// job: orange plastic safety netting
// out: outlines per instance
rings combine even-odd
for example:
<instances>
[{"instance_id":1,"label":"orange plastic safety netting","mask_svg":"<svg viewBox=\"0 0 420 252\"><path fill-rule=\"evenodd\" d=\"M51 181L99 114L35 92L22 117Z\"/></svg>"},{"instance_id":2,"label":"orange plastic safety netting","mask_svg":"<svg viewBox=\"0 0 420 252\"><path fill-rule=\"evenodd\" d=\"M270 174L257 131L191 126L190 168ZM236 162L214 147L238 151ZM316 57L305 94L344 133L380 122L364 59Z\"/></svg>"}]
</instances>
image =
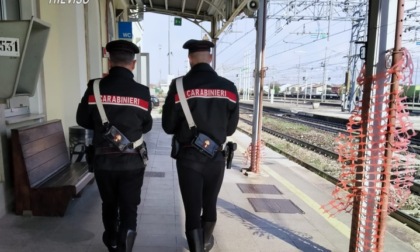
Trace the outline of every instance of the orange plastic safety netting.
<instances>
[{"instance_id":1,"label":"orange plastic safety netting","mask_svg":"<svg viewBox=\"0 0 420 252\"><path fill-rule=\"evenodd\" d=\"M400 86L410 84L413 71L413 65L410 54L406 49L400 50L403 55L397 64L388 68L386 73L376 75L371 77L372 88L369 101L359 101L351 115L347 127L347 134L341 134L337 137L339 160L342 166L339 182L333 192L333 199L321 208L332 215L342 211L349 212L353 210L354 202L358 202L358 210L361 215L374 211L373 217L365 221L361 230L372 229L380 225L371 223L379 220L381 212L385 210L389 213L398 209L405 203L410 193L410 187L412 186L416 170L415 155L409 151L410 139L414 134L413 126L409 119L406 105L401 102L406 98L400 96L400 92L395 90L395 106L391 106L395 113L395 125L390 124L391 111L390 100L392 82L390 77L395 73ZM368 80L363 67L357 80L361 88ZM362 105L368 106L368 116L362 117ZM394 136L392 141L388 141L386 137L390 132ZM384 183L386 178L390 178L390 183ZM391 52L387 57L387 63L391 58ZM384 168L390 163L390 169Z\"/></svg>"},{"instance_id":2,"label":"orange plastic safety netting","mask_svg":"<svg viewBox=\"0 0 420 252\"><path fill-rule=\"evenodd\" d=\"M255 150L256 151L252 152L253 148L251 147L253 146L251 142L250 144L243 154L244 158L244 164L245 166L248 165L248 161L250 164L250 171L255 173L259 173L260 172L259 165L261 160L264 156L265 154L264 150L265 148L265 144L263 141L259 141L255 146ZM255 155L254 160L254 164L251 164L252 159L251 157L253 153Z\"/></svg>"}]
</instances>

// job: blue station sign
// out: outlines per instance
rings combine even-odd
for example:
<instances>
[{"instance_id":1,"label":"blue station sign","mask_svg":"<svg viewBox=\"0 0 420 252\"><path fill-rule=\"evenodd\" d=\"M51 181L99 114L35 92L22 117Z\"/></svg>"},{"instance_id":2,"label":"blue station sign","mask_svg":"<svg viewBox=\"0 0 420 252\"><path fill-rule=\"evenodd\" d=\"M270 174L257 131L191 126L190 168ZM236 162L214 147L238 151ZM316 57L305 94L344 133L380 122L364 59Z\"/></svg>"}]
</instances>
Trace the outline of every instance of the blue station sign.
<instances>
[{"instance_id":1,"label":"blue station sign","mask_svg":"<svg viewBox=\"0 0 420 252\"><path fill-rule=\"evenodd\" d=\"M133 37L132 26L132 22L118 22L118 37L121 39L132 39Z\"/></svg>"}]
</instances>

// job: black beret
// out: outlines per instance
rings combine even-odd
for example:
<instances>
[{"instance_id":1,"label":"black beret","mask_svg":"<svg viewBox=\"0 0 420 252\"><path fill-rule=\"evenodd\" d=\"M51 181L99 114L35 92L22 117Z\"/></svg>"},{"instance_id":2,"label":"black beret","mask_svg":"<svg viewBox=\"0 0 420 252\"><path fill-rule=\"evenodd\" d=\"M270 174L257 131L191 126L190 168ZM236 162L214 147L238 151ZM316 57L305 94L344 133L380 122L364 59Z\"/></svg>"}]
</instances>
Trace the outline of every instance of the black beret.
<instances>
[{"instance_id":1,"label":"black beret","mask_svg":"<svg viewBox=\"0 0 420 252\"><path fill-rule=\"evenodd\" d=\"M210 51L210 48L214 47L214 45L211 41L203 40L197 40L191 39L184 43L183 48L189 50L189 53L191 53L199 51Z\"/></svg>"},{"instance_id":2,"label":"black beret","mask_svg":"<svg viewBox=\"0 0 420 252\"><path fill-rule=\"evenodd\" d=\"M106 49L109 53L118 52L116 51L122 52L126 52L130 53L135 54L139 53L139 48L133 43L129 41L125 40L115 40L110 42L106 45Z\"/></svg>"}]
</instances>

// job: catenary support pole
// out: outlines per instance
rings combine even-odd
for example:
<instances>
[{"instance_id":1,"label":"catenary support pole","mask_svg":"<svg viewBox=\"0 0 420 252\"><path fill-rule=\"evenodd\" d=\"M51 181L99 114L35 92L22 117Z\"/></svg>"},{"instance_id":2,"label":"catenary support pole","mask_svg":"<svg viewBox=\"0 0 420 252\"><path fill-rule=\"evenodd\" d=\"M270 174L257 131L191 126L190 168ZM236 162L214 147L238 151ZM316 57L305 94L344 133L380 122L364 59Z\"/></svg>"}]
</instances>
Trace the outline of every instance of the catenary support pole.
<instances>
[{"instance_id":1,"label":"catenary support pole","mask_svg":"<svg viewBox=\"0 0 420 252\"><path fill-rule=\"evenodd\" d=\"M386 134L386 145L385 154L386 160L384 166L384 173L382 184L383 189L380 197L381 207L380 211L381 215L379 221L378 247L381 252L384 245L384 240L386 228L386 220L388 215L389 195L390 185L391 181L390 176L391 172L394 141L394 135L396 124L396 109L397 111L396 102L397 96L399 89L399 84L398 73L402 70L398 66L392 75L390 89L389 112L388 128ZM398 62L402 59L402 36L403 30L404 10L405 0L398 0L396 22L395 39L394 50L393 48L392 66L396 66Z\"/></svg>"},{"instance_id":2,"label":"catenary support pole","mask_svg":"<svg viewBox=\"0 0 420 252\"><path fill-rule=\"evenodd\" d=\"M259 172L260 151L261 141L262 117L262 113L263 79L265 75L264 70L264 60L263 62L265 43L265 34L266 14L266 10L267 0L262 0L258 10L257 16L256 33L256 50L255 59L254 82L254 106L253 119L252 138L251 163L251 167L247 170L254 172Z\"/></svg>"},{"instance_id":3,"label":"catenary support pole","mask_svg":"<svg viewBox=\"0 0 420 252\"><path fill-rule=\"evenodd\" d=\"M378 203L381 190L377 189L377 181L380 181L380 171L384 166L384 160L379 158L384 151L385 146L381 138L383 136L381 130L388 122L382 118L387 118L387 104L383 102L384 95L388 92L385 78L376 78L374 81L373 77L386 73L386 51L394 45L393 38L389 38L386 34L393 33L392 27L387 25L395 21L395 14L397 0L369 0L368 38L366 46L367 58L366 56L363 90L361 114L362 132L359 142L358 157L355 181L356 195L353 206L351 233L349 251L354 252L362 252L381 251L380 248L378 225L384 225L385 221L378 216Z\"/></svg>"}]
</instances>

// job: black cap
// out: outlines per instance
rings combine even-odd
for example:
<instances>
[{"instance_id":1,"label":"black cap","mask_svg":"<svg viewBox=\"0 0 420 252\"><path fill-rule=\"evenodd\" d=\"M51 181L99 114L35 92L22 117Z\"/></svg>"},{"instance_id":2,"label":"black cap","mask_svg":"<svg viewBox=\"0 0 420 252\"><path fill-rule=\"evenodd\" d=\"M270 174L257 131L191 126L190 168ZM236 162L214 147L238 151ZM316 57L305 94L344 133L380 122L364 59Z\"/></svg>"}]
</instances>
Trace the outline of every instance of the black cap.
<instances>
[{"instance_id":1,"label":"black cap","mask_svg":"<svg viewBox=\"0 0 420 252\"><path fill-rule=\"evenodd\" d=\"M197 40L191 39L184 43L183 48L189 50L189 53L193 53L199 51L210 51L210 48L214 47L214 43L210 42L212 41L202 40Z\"/></svg>"},{"instance_id":2,"label":"black cap","mask_svg":"<svg viewBox=\"0 0 420 252\"><path fill-rule=\"evenodd\" d=\"M118 52L123 52L135 54L139 53L139 48L133 43L129 41L125 40L115 40L110 42L106 45L106 49L109 53Z\"/></svg>"}]
</instances>

